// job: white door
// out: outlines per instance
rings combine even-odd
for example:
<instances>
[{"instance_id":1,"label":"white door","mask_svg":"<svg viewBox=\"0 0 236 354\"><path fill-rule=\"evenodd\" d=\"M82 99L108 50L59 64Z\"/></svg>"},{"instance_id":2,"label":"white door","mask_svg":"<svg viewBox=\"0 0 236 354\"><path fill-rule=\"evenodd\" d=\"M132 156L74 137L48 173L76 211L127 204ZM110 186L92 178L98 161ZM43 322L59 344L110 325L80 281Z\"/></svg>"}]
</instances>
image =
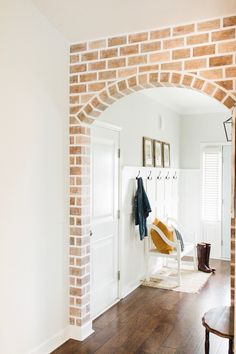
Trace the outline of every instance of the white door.
<instances>
[{"instance_id":1,"label":"white door","mask_svg":"<svg viewBox=\"0 0 236 354\"><path fill-rule=\"evenodd\" d=\"M222 175L222 197L223 201L222 208L222 258L226 259L230 259L230 237L231 209L231 154L231 145L223 146L223 163L222 170L223 168Z\"/></svg>"},{"instance_id":2,"label":"white door","mask_svg":"<svg viewBox=\"0 0 236 354\"><path fill-rule=\"evenodd\" d=\"M119 146L119 132L109 129L97 126L92 126L91 131L91 154L92 160L91 183L92 196L91 225L91 249L92 259L91 264L92 268L91 291L91 312L93 317L95 317L104 311L118 299L118 186L119 180L118 176L119 172L118 166L119 166L118 150Z\"/></svg>"}]
</instances>

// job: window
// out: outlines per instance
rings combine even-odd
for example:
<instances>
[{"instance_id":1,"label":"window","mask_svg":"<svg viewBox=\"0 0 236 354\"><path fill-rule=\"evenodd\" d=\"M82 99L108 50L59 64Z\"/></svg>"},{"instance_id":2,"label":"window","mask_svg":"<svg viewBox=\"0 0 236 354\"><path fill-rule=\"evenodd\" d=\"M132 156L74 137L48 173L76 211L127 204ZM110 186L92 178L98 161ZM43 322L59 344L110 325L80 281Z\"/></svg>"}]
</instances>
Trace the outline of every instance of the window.
<instances>
[{"instance_id":1,"label":"window","mask_svg":"<svg viewBox=\"0 0 236 354\"><path fill-rule=\"evenodd\" d=\"M222 148L220 147L208 146L203 149L202 158L202 213L202 217L203 221L212 222L217 222L221 220L221 207L222 193L221 189L222 175Z\"/></svg>"}]
</instances>

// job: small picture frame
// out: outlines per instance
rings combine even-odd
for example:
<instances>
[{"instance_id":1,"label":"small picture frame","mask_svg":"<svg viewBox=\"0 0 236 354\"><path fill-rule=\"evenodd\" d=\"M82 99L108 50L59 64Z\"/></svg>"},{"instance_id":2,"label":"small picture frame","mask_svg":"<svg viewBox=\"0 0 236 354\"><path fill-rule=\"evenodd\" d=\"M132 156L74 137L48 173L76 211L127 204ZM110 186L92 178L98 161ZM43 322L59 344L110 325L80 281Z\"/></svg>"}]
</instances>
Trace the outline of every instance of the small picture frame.
<instances>
[{"instance_id":1,"label":"small picture frame","mask_svg":"<svg viewBox=\"0 0 236 354\"><path fill-rule=\"evenodd\" d=\"M152 167L154 166L153 159L153 143L152 139L145 137L143 137L143 166L146 167Z\"/></svg>"},{"instance_id":2,"label":"small picture frame","mask_svg":"<svg viewBox=\"0 0 236 354\"><path fill-rule=\"evenodd\" d=\"M162 142L157 140L153 140L154 159L154 166L157 167L163 167L163 157L162 146Z\"/></svg>"},{"instance_id":3,"label":"small picture frame","mask_svg":"<svg viewBox=\"0 0 236 354\"><path fill-rule=\"evenodd\" d=\"M163 154L163 164L164 168L169 168L171 166L170 159L170 144L168 143L163 142L162 144L163 150L162 148Z\"/></svg>"}]
</instances>

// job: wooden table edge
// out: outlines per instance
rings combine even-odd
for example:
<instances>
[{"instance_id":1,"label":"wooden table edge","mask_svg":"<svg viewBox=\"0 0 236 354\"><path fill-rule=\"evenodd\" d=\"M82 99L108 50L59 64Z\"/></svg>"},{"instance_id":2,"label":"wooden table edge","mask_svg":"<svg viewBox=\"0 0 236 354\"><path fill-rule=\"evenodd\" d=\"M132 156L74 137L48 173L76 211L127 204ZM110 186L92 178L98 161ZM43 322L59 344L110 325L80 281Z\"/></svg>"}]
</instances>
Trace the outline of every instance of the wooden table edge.
<instances>
[{"instance_id":1,"label":"wooden table edge","mask_svg":"<svg viewBox=\"0 0 236 354\"><path fill-rule=\"evenodd\" d=\"M206 324L204 320L204 316L202 319L202 323L203 325L209 332L214 334L223 338L231 339L232 340L234 339L234 335L226 334L225 334L221 332L216 331L218 330L213 329Z\"/></svg>"}]
</instances>

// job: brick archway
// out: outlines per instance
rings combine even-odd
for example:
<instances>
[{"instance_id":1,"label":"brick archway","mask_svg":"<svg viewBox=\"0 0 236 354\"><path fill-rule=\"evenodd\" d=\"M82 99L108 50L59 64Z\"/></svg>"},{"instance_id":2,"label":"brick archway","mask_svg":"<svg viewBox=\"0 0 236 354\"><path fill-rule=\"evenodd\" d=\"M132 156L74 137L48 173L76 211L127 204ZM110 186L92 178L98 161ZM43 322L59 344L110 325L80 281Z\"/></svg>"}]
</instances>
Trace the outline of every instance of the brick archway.
<instances>
[{"instance_id":1,"label":"brick archway","mask_svg":"<svg viewBox=\"0 0 236 354\"><path fill-rule=\"evenodd\" d=\"M169 71L160 71L158 72L148 72L137 75L135 75L111 84L106 88L93 97L90 101L83 106L77 116L80 122L90 124L101 115L100 114L115 102L121 98L132 93L145 89L159 87L176 87L192 89L207 95L217 100L223 104L228 108L231 109L235 103L236 99L223 88L215 83L190 73L185 73Z\"/></svg>"},{"instance_id":2,"label":"brick archway","mask_svg":"<svg viewBox=\"0 0 236 354\"><path fill-rule=\"evenodd\" d=\"M171 71L158 71L152 72L148 71L122 79L112 83L92 97L87 103L83 105L78 113L74 115L70 129L70 315L71 337L77 339L82 340L88 335L92 333L90 314L90 241L89 235L90 229L90 217L89 212L90 202L89 198L90 150L90 125L109 107L114 103L123 97L138 91L145 89L159 87L176 87L192 89L207 95L217 100L223 104L229 109L233 107L236 101L233 95L213 81L208 80L192 73L186 73ZM232 239L234 234L234 227L232 224Z\"/></svg>"}]
</instances>

